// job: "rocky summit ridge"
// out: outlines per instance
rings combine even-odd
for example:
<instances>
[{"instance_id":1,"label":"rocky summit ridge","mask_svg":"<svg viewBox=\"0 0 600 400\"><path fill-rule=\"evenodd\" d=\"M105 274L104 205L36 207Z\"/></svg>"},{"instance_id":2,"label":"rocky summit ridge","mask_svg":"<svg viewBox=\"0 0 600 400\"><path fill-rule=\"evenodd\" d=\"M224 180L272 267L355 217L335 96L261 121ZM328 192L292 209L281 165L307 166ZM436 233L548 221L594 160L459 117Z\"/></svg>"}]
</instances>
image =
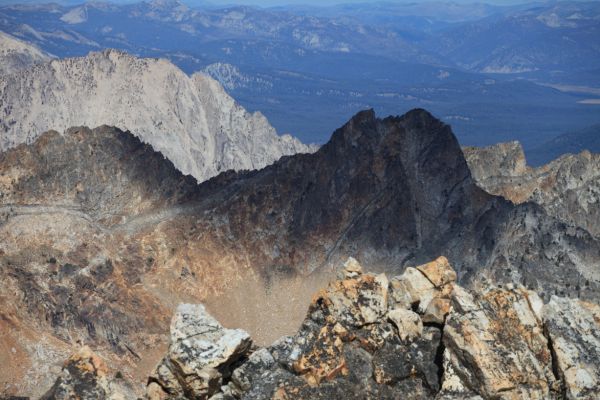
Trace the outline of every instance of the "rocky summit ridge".
<instances>
[{"instance_id":1,"label":"rocky summit ridge","mask_svg":"<svg viewBox=\"0 0 600 400\"><path fill-rule=\"evenodd\" d=\"M181 172L192 175L201 182L227 170L259 169L272 163L284 155L314 151L314 147L306 146L289 135L279 136L262 114L247 112L231 98L217 81L201 73L189 76L165 59L138 58L116 50L107 50L100 52L92 52L84 57L56 60L0 77L0 151L24 143L30 143L47 130L62 131L75 126L98 126L106 124L130 131L170 159Z\"/></svg>"},{"instance_id":2,"label":"rocky summit ridge","mask_svg":"<svg viewBox=\"0 0 600 400\"><path fill-rule=\"evenodd\" d=\"M426 262L434 254L444 254L454 267L459 285L477 292L494 285L523 285L548 302L555 296L598 302L600 242L587 232L548 215L543 208L533 203L515 204L485 192L476 185L452 129L421 108L399 117L378 118L372 110L360 112L334 133L330 141L314 153L288 156L259 171L227 172L198 185L194 178L183 175L168 158L130 133L106 126L47 132L35 140L0 153L0 331L0 362L14 368L0 370L0 384L7 395L41 396L51 386L61 368L59 360L67 359L76 343L84 343L131 382L144 382L168 349L168 321L179 303L202 304L225 325L245 328L260 345L270 344L277 337L295 332L302 321L311 294L333 278L333 269L352 255L371 271L396 276ZM420 304L424 324L439 324L448 306L447 297ZM315 371L312 380L323 381L322 373Z\"/></svg>"},{"instance_id":3,"label":"rocky summit ridge","mask_svg":"<svg viewBox=\"0 0 600 400\"><path fill-rule=\"evenodd\" d=\"M528 165L521 145L517 142L499 144L483 148L471 147L464 149L464 153L475 180L480 187L492 194L504 197L516 204L531 202L539 205L549 214L569 224L583 228L596 237L600 236L600 161L600 155L584 151L578 154L566 154L545 165L535 168Z\"/></svg>"},{"instance_id":4,"label":"rocky summit ridge","mask_svg":"<svg viewBox=\"0 0 600 400\"><path fill-rule=\"evenodd\" d=\"M202 305L181 304L177 309L171 323L171 336L169 349L148 380L145 397L150 400L181 399L233 400L238 399L435 399L592 399L600 396L600 307L594 304L554 296L545 304L536 293L522 286L488 287L479 292L470 292L456 283L456 274L444 256L412 269L390 279L384 274L364 273L356 260L348 259L339 278L314 296L302 325L294 335L282 337L267 348L253 346L250 336L245 331L225 328L209 315ZM90 398L119 398L124 382L107 382L106 366L97 367L97 358L85 348L67 361L60 376L45 399Z\"/></svg>"}]
</instances>

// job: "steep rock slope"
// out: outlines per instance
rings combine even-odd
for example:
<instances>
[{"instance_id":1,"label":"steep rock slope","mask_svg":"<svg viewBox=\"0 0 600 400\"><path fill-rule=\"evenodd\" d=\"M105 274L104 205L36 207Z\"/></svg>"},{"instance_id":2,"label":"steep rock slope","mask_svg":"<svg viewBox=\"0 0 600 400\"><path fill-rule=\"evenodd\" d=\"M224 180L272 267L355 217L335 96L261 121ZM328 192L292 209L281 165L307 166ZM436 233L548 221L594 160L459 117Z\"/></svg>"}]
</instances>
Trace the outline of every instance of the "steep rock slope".
<instances>
[{"instance_id":1,"label":"steep rock slope","mask_svg":"<svg viewBox=\"0 0 600 400\"><path fill-rule=\"evenodd\" d=\"M156 59L139 59L116 50L106 50L83 57L53 61L0 79L0 98L2 102L0 109L0 149L6 149L22 143L29 143L48 129L64 130L73 126L96 126L108 124L130 131L170 159L180 171L202 181L226 170L258 169L272 163L282 156L312 150L289 135L279 136L261 113L250 114L235 102L215 80L202 74L196 74L190 77L166 60Z\"/></svg>"},{"instance_id":2,"label":"steep rock slope","mask_svg":"<svg viewBox=\"0 0 600 400\"><path fill-rule=\"evenodd\" d=\"M538 204L550 215L554 216L565 222L585 229L596 237L600 236L600 155L584 151L579 154L567 154L541 167L533 168L526 165L525 155L519 143L515 142L507 144L500 144L484 148L464 148L465 155L475 179L481 187L490 193L501 196L517 204L531 202Z\"/></svg>"},{"instance_id":3,"label":"steep rock slope","mask_svg":"<svg viewBox=\"0 0 600 400\"><path fill-rule=\"evenodd\" d=\"M0 323L6 335L2 337L0 358L16 368L0 372L9 393L39 394L48 389L59 367L55 362L66 357L73 343L84 342L119 368L124 376L140 383L158 361L166 345L166 329L171 312L179 302L204 303L226 324L246 327L264 343L294 331L303 316L310 294L329 280L336 265L352 254L371 269L397 274L428 259L428 254L446 254L456 267L459 280L470 287L486 287L488 279L501 284L520 282L539 291L546 300L554 293L593 299L598 297L598 258L600 244L585 231L565 226L531 204L517 206L486 193L474 184L460 147L450 128L423 110L414 110L403 116L377 119L373 111L361 112L333 134L331 141L314 153L285 157L261 171L225 173L200 185L179 173L172 163L134 136L110 127L71 129L63 134L47 132L30 145L23 144L0 155L0 244ZM448 305L441 301L431 306L442 310ZM432 323L440 314L432 312Z\"/></svg>"},{"instance_id":4,"label":"steep rock slope","mask_svg":"<svg viewBox=\"0 0 600 400\"><path fill-rule=\"evenodd\" d=\"M31 44L16 38L10 35L0 31L0 75L9 74L24 69L33 65L43 63L51 60L52 57Z\"/></svg>"}]
</instances>

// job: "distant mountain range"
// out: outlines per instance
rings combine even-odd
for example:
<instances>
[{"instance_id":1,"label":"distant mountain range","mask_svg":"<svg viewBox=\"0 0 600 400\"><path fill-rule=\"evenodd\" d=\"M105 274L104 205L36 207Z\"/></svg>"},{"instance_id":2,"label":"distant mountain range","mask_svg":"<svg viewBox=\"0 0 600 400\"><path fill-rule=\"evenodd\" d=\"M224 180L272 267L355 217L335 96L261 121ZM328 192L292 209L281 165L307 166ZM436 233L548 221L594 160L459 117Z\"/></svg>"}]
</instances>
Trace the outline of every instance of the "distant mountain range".
<instances>
[{"instance_id":1,"label":"distant mountain range","mask_svg":"<svg viewBox=\"0 0 600 400\"><path fill-rule=\"evenodd\" d=\"M431 46L457 64L469 70L493 74L509 74L540 82L550 82L562 84L574 84L597 88L600 84L600 75L591 72L600 64L600 56L596 38L600 37L600 14L597 2L588 5L560 4L555 6L534 8L500 18L492 16L479 21L446 30L438 37L433 38Z\"/></svg>"},{"instance_id":2,"label":"distant mountain range","mask_svg":"<svg viewBox=\"0 0 600 400\"><path fill-rule=\"evenodd\" d=\"M173 0L118 5L109 3L92 2L74 6L48 5L13 5L0 8L0 29L36 45L43 50L60 57L85 55L90 51L109 47L122 49L137 55L166 57L188 73L203 70L220 80L232 96L250 111L262 111L280 132L291 132L307 142L324 142L328 133L354 112L371 107L394 114L416 107L427 107L453 126L463 144L482 145L516 139L520 140L526 149L578 126L598 123L598 107L594 92L568 89L573 85L592 89L599 86L597 69L600 51L594 44L598 35L600 5L596 2L577 2L504 6L479 4L473 5L446 3L373 3L326 7L190 7ZM561 85L562 91L537 83Z\"/></svg>"},{"instance_id":3,"label":"distant mountain range","mask_svg":"<svg viewBox=\"0 0 600 400\"><path fill-rule=\"evenodd\" d=\"M577 154L585 150L595 153L600 153L600 123L595 125L576 131L563 134L549 140L538 146L534 147L527 151L527 160L530 165L535 166L539 166L548 163L553 160L566 153Z\"/></svg>"}]
</instances>

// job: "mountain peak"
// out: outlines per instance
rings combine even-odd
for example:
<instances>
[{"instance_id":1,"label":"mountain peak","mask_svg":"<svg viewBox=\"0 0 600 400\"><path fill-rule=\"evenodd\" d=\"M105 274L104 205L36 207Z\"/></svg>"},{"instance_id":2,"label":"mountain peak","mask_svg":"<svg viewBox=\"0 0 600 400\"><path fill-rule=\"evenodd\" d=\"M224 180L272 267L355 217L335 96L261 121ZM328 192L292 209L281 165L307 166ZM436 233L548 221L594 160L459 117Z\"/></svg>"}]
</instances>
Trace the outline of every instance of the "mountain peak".
<instances>
[{"instance_id":1,"label":"mountain peak","mask_svg":"<svg viewBox=\"0 0 600 400\"><path fill-rule=\"evenodd\" d=\"M229 96L218 82L205 75L190 77L166 59L138 58L119 50L109 49L99 52L92 52L88 56L53 61L52 65L41 65L16 75L0 77L0 98L15 98L13 106L0 109L0 121L10 122L0 125L0 150L31 141L48 129L64 130L72 126L98 126L106 124L131 132L169 158L182 173L192 175L201 182L226 170L259 169L274 162L282 156L303 152L310 152L311 148L288 136L279 136L263 115L247 112Z\"/></svg>"},{"instance_id":2,"label":"mountain peak","mask_svg":"<svg viewBox=\"0 0 600 400\"><path fill-rule=\"evenodd\" d=\"M350 122L359 123L361 123L367 121L372 121L376 119L376 114L373 108L368 109L362 110L356 113L350 120Z\"/></svg>"},{"instance_id":3,"label":"mountain peak","mask_svg":"<svg viewBox=\"0 0 600 400\"><path fill-rule=\"evenodd\" d=\"M437 123L442 122L434 116L428 111L424 109L420 108L416 108L410 110L404 114L401 118L406 121L411 121L414 123L419 122L425 124L433 123Z\"/></svg>"},{"instance_id":4,"label":"mountain peak","mask_svg":"<svg viewBox=\"0 0 600 400\"><path fill-rule=\"evenodd\" d=\"M409 111L401 116L390 116L383 119L377 118L374 109L369 109L358 112L343 126L334 133L330 144L325 146L334 148L338 152L348 146L353 147L361 146L365 148L377 147L383 145L388 146L389 151L405 152L409 149L408 142L414 147L415 155L424 156L428 154L422 151L427 147L431 147L436 142L441 144L435 151L448 155L453 154L456 162L461 164L464 160L457 141L449 126L438 119L424 109L414 109ZM469 173L465 163L460 169ZM438 153L432 153L430 157L436 157ZM351 153L353 151L343 150Z\"/></svg>"}]
</instances>

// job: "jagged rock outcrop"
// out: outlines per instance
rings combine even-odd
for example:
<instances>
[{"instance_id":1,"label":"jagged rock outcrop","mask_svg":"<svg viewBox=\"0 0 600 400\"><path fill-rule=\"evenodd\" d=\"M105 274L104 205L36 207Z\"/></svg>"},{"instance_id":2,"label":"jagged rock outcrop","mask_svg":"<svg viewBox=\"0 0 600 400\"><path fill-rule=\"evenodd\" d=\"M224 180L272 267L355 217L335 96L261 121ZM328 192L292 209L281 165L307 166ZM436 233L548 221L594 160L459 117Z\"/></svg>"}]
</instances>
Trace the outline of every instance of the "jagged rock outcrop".
<instances>
[{"instance_id":1,"label":"jagged rock outcrop","mask_svg":"<svg viewBox=\"0 0 600 400\"><path fill-rule=\"evenodd\" d=\"M229 96L218 82L201 73L188 76L165 59L140 59L117 50L107 50L102 52L92 52L86 57L57 60L0 78L0 151L24 143L30 143L46 131L52 129L61 131L74 126L96 126L107 124L128 130L170 159L181 172L192 175L200 182L229 169L239 170L258 169L270 164L282 156L314 150L288 135L279 136L261 113L249 114Z\"/></svg>"},{"instance_id":2,"label":"jagged rock outcrop","mask_svg":"<svg viewBox=\"0 0 600 400\"><path fill-rule=\"evenodd\" d=\"M122 377L109 376L109 369L103 360L97 355L93 353L89 347L85 346L80 349L66 361L60 375L53 386L40 400L102 399L111 400L124 400L134 396L131 391L124 382L118 382Z\"/></svg>"},{"instance_id":3,"label":"jagged rock outcrop","mask_svg":"<svg viewBox=\"0 0 600 400\"><path fill-rule=\"evenodd\" d=\"M367 398L390 399L588 399L597 397L598 362L598 305L555 297L545 306L536 294L521 287L502 288L491 286L481 293L471 293L456 284L456 275L444 257L388 280L386 276L360 272L354 259L347 264L341 280L332 283L314 297L303 324L295 335L282 338L269 347L257 349L234 366L230 379L210 398L223 400L246 399L363 399ZM446 277L433 287L433 295L451 299L451 307L442 317L441 323L423 325L424 312L418 308L421 300L431 297L413 298L413 303L398 304L392 298L412 298L407 287L419 287L421 279L430 280L432 276ZM172 394L169 398L205 399L209 397ZM402 326L420 327L404 337ZM406 283L401 287L391 284L394 280ZM153 391L152 380L147 390ZM199 357L206 363L206 354ZM214 337L213 344L221 339Z\"/></svg>"},{"instance_id":4,"label":"jagged rock outcrop","mask_svg":"<svg viewBox=\"0 0 600 400\"><path fill-rule=\"evenodd\" d=\"M451 382L445 389L454 394L465 390L474 392L485 398L543 399L557 397L559 391L552 370L552 358L547 338L543 334L542 321L533 306L542 303L535 293L521 289L492 289L480 295L469 293L461 288L455 288L452 294L452 307L444 328L445 360L447 369L452 372L446 375L446 379Z\"/></svg>"},{"instance_id":5,"label":"jagged rock outcrop","mask_svg":"<svg viewBox=\"0 0 600 400\"><path fill-rule=\"evenodd\" d=\"M35 46L12 36L6 33L0 31L0 75L10 74L27 68L33 65L50 61L52 57Z\"/></svg>"},{"instance_id":6,"label":"jagged rock outcrop","mask_svg":"<svg viewBox=\"0 0 600 400\"><path fill-rule=\"evenodd\" d=\"M460 148L450 128L423 110L414 110L401 117L377 118L373 111L361 112L333 134L331 141L314 153L286 157L259 171L225 173L198 186L193 178L182 175L168 159L129 133L105 126L96 129L76 128L63 133L48 132L29 145L23 144L0 154L0 325L6 333L0 342L0 359L19 367L9 373L0 370L0 381L8 394L40 395L50 388L53 372L75 342L83 341L122 372L138 382L151 373L168 345L168 324L177 303L204 303L225 326L240 326L252 333L258 343L269 343L280 335L294 333L303 316L312 293L335 276L331 269L352 255L372 270L398 277L403 271L419 280L390 279L392 287L405 287L409 297L392 290L387 299L420 314L424 335L442 322L452 303L446 282L453 279L453 273L430 274L445 266L443 259L419 270L414 267L428 261L431 254L445 254L456 270L457 281L469 288L486 288L490 281L498 284L519 283L538 292L545 302L553 295L598 299L600 244L584 230L566 226L533 204L514 205L475 186ZM414 338L420 329L409 329L412 313L394 312L390 318L390 329L403 331L403 338ZM380 314L363 314L364 319L378 318ZM361 271L356 267L346 272L350 276ZM383 298L374 292L373 303Z\"/></svg>"},{"instance_id":7,"label":"jagged rock outcrop","mask_svg":"<svg viewBox=\"0 0 600 400\"><path fill-rule=\"evenodd\" d=\"M546 331L551 342L556 365L565 397L569 399L590 398L600 398L600 307L595 304L566 298L553 297L543 310L543 316Z\"/></svg>"},{"instance_id":8,"label":"jagged rock outcrop","mask_svg":"<svg viewBox=\"0 0 600 400\"><path fill-rule=\"evenodd\" d=\"M149 380L148 396L150 400L156 400L166 398L187 398L198 399L210 397L219 390L223 382L223 378L229 378L231 366L242 359L250 349L252 342L248 333L239 329L233 330L224 328L212 317L208 314L202 305L183 304L178 307L171 323L171 341L167 357L162 360Z\"/></svg>"},{"instance_id":9,"label":"jagged rock outcrop","mask_svg":"<svg viewBox=\"0 0 600 400\"><path fill-rule=\"evenodd\" d=\"M509 177L515 177L523 175L528 169L524 151L521 145L517 140L512 142L500 143L485 147L464 147L463 152L467 161L472 174L478 183L484 183L488 180L498 176Z\"/></svg>"},{"instance_id":10,"label":"jagged rock outcrop","mask_svg":"<svg viewBox=\"0 0 600 400\"><path fill-rule=\"evenodd\" d=\"M401 316L388 295L390 290L389 282L385 275L364 274L356 269L356 260L346 265L344 280L334 282L316 294L309 308L307 316L299 330L294 336L284 337L269 347L257 350L234 370L228 383L220 389L221 394L215 398L231 399L235 398L254 399L317 399L344 398L353 399L376 398L402 398L420 399L431 398L439 388L439 370L436 359L442 333L438 327L428 326L411 336L402 338L402 332L397 325L411 325L420 324L420 316L408 310L403 310L412 315Z\"/></svg>"},{"instance_id":11,"label":"jagged rock outcrop","mask_svg":"<svg viewBox=\"0 0 600 400\"><path fill-rule=\"evenodd\" d=\"M469 166L478 185L492 194L501 196L517 204L532 202L540 205L548 214L568 223L585 229L596 237L600 237L600 179L598 173L600 169L600 156L586 151L576 154L564 155L546 165L536 168L527 166L523 150L518 141L481 148L470 147L463 149Z\"/></svg>"}]
</instances>

